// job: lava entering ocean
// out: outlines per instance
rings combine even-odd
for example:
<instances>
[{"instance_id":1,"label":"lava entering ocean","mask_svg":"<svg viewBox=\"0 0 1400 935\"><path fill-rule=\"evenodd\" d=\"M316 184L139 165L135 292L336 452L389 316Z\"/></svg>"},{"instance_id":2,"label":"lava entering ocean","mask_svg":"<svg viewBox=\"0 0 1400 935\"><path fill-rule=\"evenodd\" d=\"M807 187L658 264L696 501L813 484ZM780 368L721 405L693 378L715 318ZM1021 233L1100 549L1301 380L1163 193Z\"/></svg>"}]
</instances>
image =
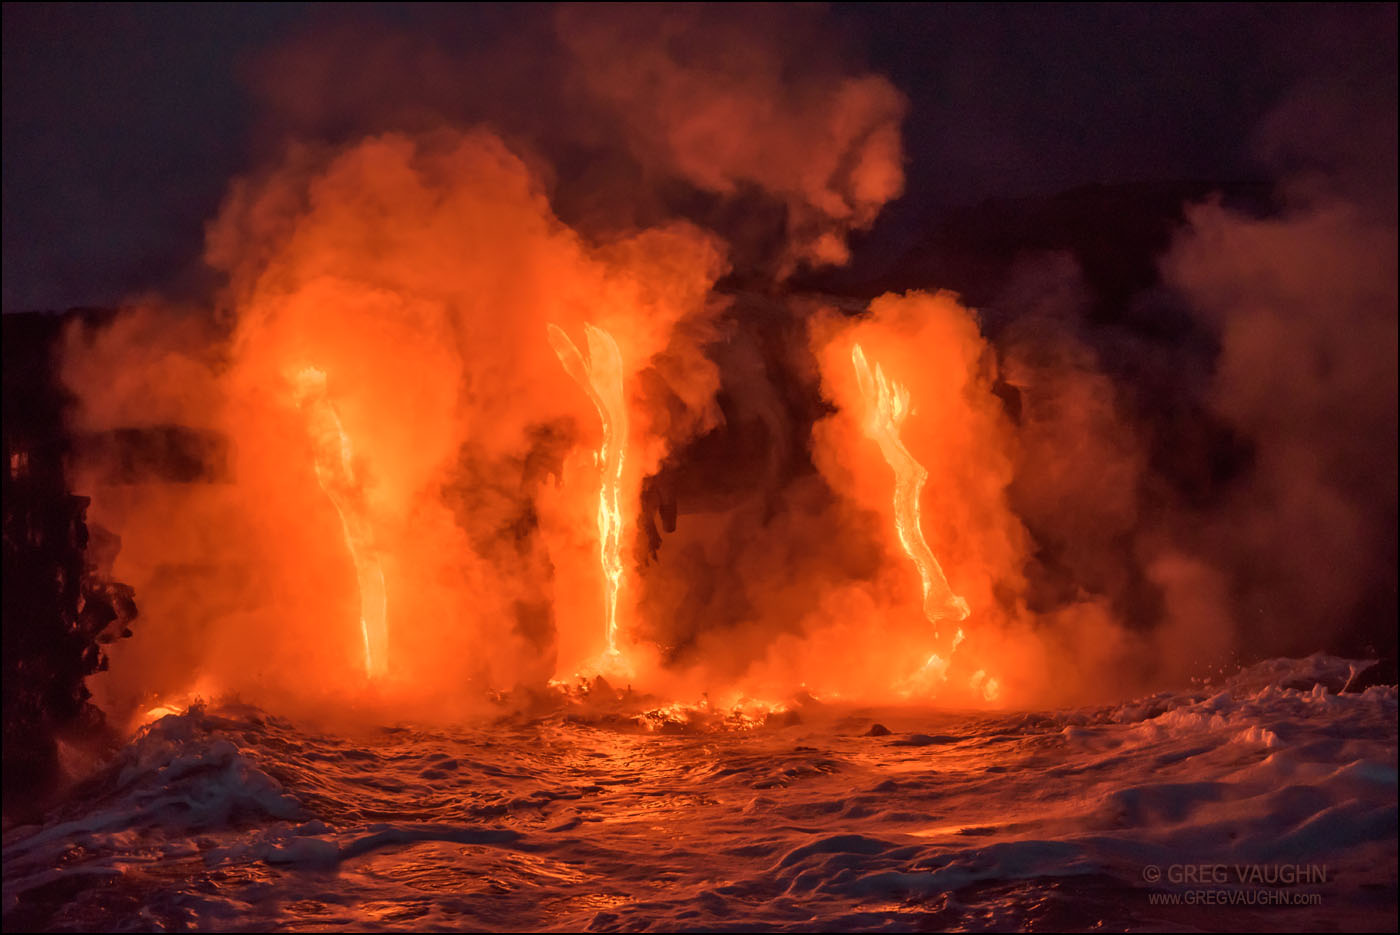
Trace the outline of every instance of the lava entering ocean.
<instances>
[{"instance_id":1,"label":"lava entering ocean","mask_svg":"<svg viewBox=\"0 0 1400 935\"><path fill-rule=\"evenodd\" d=\"M295 378L299 405L306 411L315 453L315 472L321 486L335 506L343 527L345 543L355 566L359 593L360 625L364 646L364 663L367 676L382 676L387 668L388 634L386 616L387 599L383 570L375 555L374 539L363 505L364 491L354 478L353 449L333 405L328 399L325 373L313 366L298 371Z\"/></svg>"},{"instance_id":2,"label":"lava entering ocean","mask_svg":"<svg viewBox=\"0 0 1400 935\"><path fill-rule=\"evenodd\" d=\"M103 353L137 354L169 418L230 439L230 475L217 485L114 487L95 474L94 516L123 533L117 572L136 580L163 640L140 647L141 662L115 670L105 691L143 710L157 703L140 692L182 696L197 679L243 697L317 709L357 692L352 668L371 675L374 703L418 708L451 693L468 710L494 692L597 673L680 699L709 690L780 699L798 690L852 698L936 697L987 705L996 692L965 687L991 671L1002 684L1037 665L1035 640L1008 636L1024 616L1002 593L1015 586L1015 524L998 485L1006 440L982 367L985 346L969 313L951 298L893 297L850 333L883 353L901 337L947 354L940 378L914 386L926 418L909 422L908 394L855 351L857 393L820 364L832 401L866 431L864 435L816 434L817 460L834 494L819 514L796 507L782 526L752 511L759 498L785 497L778 476L710 502L705 486L732 483L724 464L680 491L675 533L647 546L640 501L691 444L745 430L727 423L722 402L736 376L708 356L737 309L712 287L723 267L714 238L686 224L670 224L592 246L554 218L531 169L492 134L376 137L240 189L211 235L211 258L229 269L236 320L229 342L150 349L123 344L126 324L162 319L158 309L132 313L72 365L73 386ZM835 538L866 558L844 568L781 556ZM928 632L908 627L905 579L888 546L917 567ZM129 418L137 397L106 393L85 411L84 419ZM800 342L825 355L834 319L820 314ZM179 620L192 586L212 616L196 627ZM963 643L959 624L975 599L979 634ZM749 540L730 557L723 536L749 522ZM921 501L937 497L937 557ZM935 335L917 317L924 308L953 332ZM935 474L912 452L928 444L937 452ZM977 588L966 601L949 587L950 576ZM169 574L176 552L199 576ZM885 530L867 527L868 509L887 514ZM946 681L955 646L963 676ZM568 336L571 328L586 336L586 356ZM596 450L574 444L599 432ZM287 202L288 185L310 193ZM769 408L769 426L789 417Z\"/></svg>"},{"instance_id":3,"label":"lava entering ocean","mask_svg":"<svg viewBox=\"0 0 1400 935\"><path fill-rule=\"evenodd\" d=\"M922 585L924 614L935 627L947 617L959 623L971 613L965 600L951 591L942 569L927 543L921 526L921 496L929 473L910 453L900 439L900 429L910 409L909 392L905 387L887 378L878 363L872 371L860 344L852 347L852 359L860 389L869 409L865 430L877 444L895 474L894 500L895 524L900 544L918 569ZM960 626L950 639L944 637L940 651L932 653L924 666L926 670L942 675L964 635ZM938 640L941 634L935 629L934 636Z\"/></svg>"},{"instance_id":4,"label":"lava entering ocean","mask_svg":"<svg viewBox=\"0 0 1400 935\"><path fill-rule=\"evenodd\" d=\"M548 333L550 342L565 369L585 391L597 409L602 427L602 441L597 453L597 463L600 474L597 520L600 561L606 587L604 629L603 669L612 673L625 669L618 647L618 597L623 581L624 566L621 545L623 525L621 490L628 436L628 421L622 383L623 368L620 351L614 338L606 331L590 324L585 326L589 356L586 361L564 331L551 323Z\"/></svg>"}]
</instances>

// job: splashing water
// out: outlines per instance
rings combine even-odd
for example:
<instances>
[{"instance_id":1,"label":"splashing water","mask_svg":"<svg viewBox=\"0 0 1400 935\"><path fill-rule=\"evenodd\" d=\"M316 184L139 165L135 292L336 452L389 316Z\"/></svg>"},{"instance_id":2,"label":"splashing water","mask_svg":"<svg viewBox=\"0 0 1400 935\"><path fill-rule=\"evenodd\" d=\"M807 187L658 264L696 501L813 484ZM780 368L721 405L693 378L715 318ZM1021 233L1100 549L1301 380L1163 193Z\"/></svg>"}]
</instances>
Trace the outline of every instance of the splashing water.
<instances>
[{"instance_id":1,"label":"splashing water","mask_svg":"<svg viewBox=\"0 0 1400 935\"><path fill-rule=\"evenodd\" d=\"M5 931L1010 931L1041 927L1061 931L1395 931L1396 687L1379 685L1339 694L1363 662L1317 657L1265 662L1221 684L1161 692L1108 706L973 714L905 705L884 709L794 698L777 710L758 703L680 705L604 691L580 699L559 693L530 716L503 702L498 718L447 727L408 723L344 734L234 704L193 705L147 726L41 822L6 828L2 844ZM1201 884L1171 879L1166 869L1219 864L1228 872L1211 905L1183 897ZM1283 866L1297 873L1294 885L1259 886L1240 870L1276 873Z\"/></svg>"},{"instance_id":2,"label":"splashing water","mask_svg":"<svg viewBox=\"0 0 1400 935\"><path fill-rule=\"evenodd\" d=\"M599 413L603 434L602 443L596 455L601 474L597 520L600 549L600 562L605 581L605 661L609 668L620 668L621 660L617 645L617 610L623 570L621 551L622 516L620 502L628 424L622 382L623 369L621 353L615 339L605 330L590 324L584 325L589 354L586 361L567 333L551 323L548 327L549 340L566 371L586 392Z\"/></svg>"},{"instance_id":3,"label":"splashing water","mask_svg":"<svg viewBox=\"0 0 1400 935\"><path fill-rule=\"evenodd\" d=\"M926 541L921 525L920 497L929 473L906 448L899 434L910 409L909 391L906 387L886 377L879 363L872 370L861 346L855 343L852 350L852 359L861 393L867 404L866 434L876 442L895 475L893 500L896 530L902 546L919 571L922 587L924 616L934 625L936 639L940 637L939 625L944 619L965 620L970 612L967 602L951 590L940 564ZM924 673L943 679L953 652L965 636L959 626L950 641L945 641L946 655L933 653L924 665Z\"/></svg>"},{"instance_id":4,"label":"splashing water","mask_svg":"<svg viewBox=\"0 0 1400 935\"><path fill-rule=\"evenodd\" d=\"M306 414L314 451L316 475L320 485L334 505L340 518L347 548L356 570L360 602L360 622L363 641L366 674L371 678L381 677L387 672L387 591L382 567L377 557L372 529L365 504L363 487L354 471L352 446L334 406L328 397L326 374L317 367L305 367L296 376L296 394L299 406Z\"/></svg>"}]
</instances>

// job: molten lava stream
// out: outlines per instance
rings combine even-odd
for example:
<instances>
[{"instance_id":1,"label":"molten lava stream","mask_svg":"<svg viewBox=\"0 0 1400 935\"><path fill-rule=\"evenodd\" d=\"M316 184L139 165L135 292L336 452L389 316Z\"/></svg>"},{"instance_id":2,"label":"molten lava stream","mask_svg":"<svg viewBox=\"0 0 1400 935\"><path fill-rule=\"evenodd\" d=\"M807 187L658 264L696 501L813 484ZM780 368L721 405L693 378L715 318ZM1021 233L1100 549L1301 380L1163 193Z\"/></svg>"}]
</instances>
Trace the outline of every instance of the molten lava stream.
<instances>
[{"instance_id":1,"label":"molten lava stream","mask_svg":"<svg viewBox=\"0 0 1400 935\"><path fill-rule=\"evenodd\" d=\"M922 585L924 615L933 625L938 647L925 663L924 672L942 678L954 652L964 636L960 626L950 639L939 631L940 621L950 618L959 623L971 613L966 601L951 590L941 566L928 544L922 532L920 498L929 473L911 454L900 437L900 430L910 410L909 392L905 386L887 378L878 363L872 371L860 344L854 344L852 358L860 391L867 405L866 434L876 442L895 475L893 502L897 535L902 546L919 571Z\"/></svg>"},{"instance_id":2,"label":"molten lava stream","mask_svg":"<svg viewBox=\"0 0 1400 935\"><path fill-rule=\"evenodd\" d=\"M621 490L628 430L628 421L623 390L623 369L621 353L615 339L604 329L588 324L585 328L589 355L587 362L565 332L552 323L548 327L549 340L565 370L586 392L599 413L603 434L602 443L596 455L600 471L600 486L597 516L601 564L605 585L605 635L604 668L624 669L617 645L617 616L623 569L621 546L622 531Z\"/></svg>"},{"instance_id":3,"label":"molten lava stream","mask_svg":"<svg viewBox=\"0 0 1400 935\"><path fill-rule=\"evenodd\" d=\"M325 372L315 367L306 367L296 375L297 402L306 414L314 452L316 474L320 485L334 505L340 518L346 545L356 570L360 602L360 621L367 675L373 679L387 672L387 595L384 574L377 556L362 485L355 475L353 467L353 449L334 406L328 398Z\"/></svg>"}]
</instances>

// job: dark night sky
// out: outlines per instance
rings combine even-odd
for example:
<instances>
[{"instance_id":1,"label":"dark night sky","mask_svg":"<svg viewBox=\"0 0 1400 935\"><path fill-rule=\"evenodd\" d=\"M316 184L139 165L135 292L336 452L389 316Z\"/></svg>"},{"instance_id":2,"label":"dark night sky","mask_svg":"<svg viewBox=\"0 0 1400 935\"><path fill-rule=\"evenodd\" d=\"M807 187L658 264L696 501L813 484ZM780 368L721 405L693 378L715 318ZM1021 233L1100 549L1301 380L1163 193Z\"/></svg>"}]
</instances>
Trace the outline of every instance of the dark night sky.
<instances>
[{"instance_id":1,"label":"dark night sky","mask_svg":"<svg viewBox=\"0 0 1400 935\"><path fill-rule=\"evenodd\" d=\"M1295 87L1310 81L1351 83L1353 92L1395 100L1395 6L1285 5L936 6L833 6L825 16L869 67L888 76L912 102L904 130L909 163L907 196L887 209L869 243L888 249L910 239L940 208L990 197L1047 193L1085 183L1177 178L1224 180L1261 177L1255 128ZM247 75L262 53L291 37L353 17L411 31L431 27L444 13L407 5L347 8L289 4L4 5L3 72L3 310L111 304L137 290L166 287L198 261L204 223L214 214L230 177L254 164L258 153L259 103ZM453 41L490 43L518 17L538 17L536 10L458 8L450 14L466 22Z\"/></svg>"}]
</instances>

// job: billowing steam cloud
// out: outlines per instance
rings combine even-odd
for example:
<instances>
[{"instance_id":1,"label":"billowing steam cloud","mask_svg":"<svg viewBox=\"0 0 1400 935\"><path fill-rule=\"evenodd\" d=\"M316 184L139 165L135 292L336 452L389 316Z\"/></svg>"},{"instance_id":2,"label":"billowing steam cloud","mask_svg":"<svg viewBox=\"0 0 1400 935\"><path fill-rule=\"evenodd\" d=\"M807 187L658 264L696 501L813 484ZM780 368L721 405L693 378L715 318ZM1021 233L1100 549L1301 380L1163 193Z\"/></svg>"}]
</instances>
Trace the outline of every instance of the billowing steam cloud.
<instances>
[{"instance_id":1,"label":"billowing steam cloud","mask_svg":"<svg viewBox=\"0 0 1400 935\"><path fill-rule=\"evenodd\" d=\"M99 493L93 515L125 537L117 571L142 591L150 624L106 689L111 698L200 686L283 700L335 695L358 668L365 568L388 590L391 671L398 695L473 695L521 682L537 686L595 653L601 595L592 518L598 416L556 359L547 337L550 325L581 337L585 325L600 328L619 343L632 421L622 502L638 504L642 482L674 447L717 425L719 375L706 350L718 337L711 286L726 267L726 249L711 235L671 214L661 193L677 179L720 198L758 196L784 213L776 255L830 262L844 255L844 232L866 224L899 187L898 94L881 79L785 66L759 46L704 99L705 80L730 61L720 46L698 46L691 12L652 14L629 58L673 96L666 107L705 110L708 129L664 128L666 147L633 132L662 101L619 101L597 54L620 39L614 17L582 21L566 10L550 29L570 51L559 56L561 89L542 120L569 112L562 86L583 78L595 117L552 133L446 78L448 54L408 35L369 38L359 29L298 42L259 78L275 101L271 124L304 138L258 174L236 183L208 233L207 263L228 276L218 313L194 335L179 313L149 306L94 334L71 334L65 377L84 402L77 417L82 431L177 426L223 442L222 460L193 485L115 483L98 450L80 482ZM537 135L544 145L582 140L604 153L605 164L640 166L653 193L636 194L653 224L638 230L625 209L590 218L588 239L558 220L549 197L568 186L523 138ZM368 50L377 61L402 59L397 81L356 95L366 107L341 109L343 65ZM325 374L319 429L301 403L306 373ZM500 118L504 133L447 129L467 114ZM328 448L326 425L341 437L333 490L326 486ZM663 50L686 33L693 48L684 62L670 62ZM594 122L616 122L620 139L597 139ZM130 393L105 381L112 372L136 375ZM631 509L623 512L627 543L639 536ZM742 144L720 159L723 135Z\"/></svg>"},{"instance_id":2,"label":"billowing steam cloud","mask_svg":"<svg viewBox=\"0 0 1400 935\"><path fill-rule=\"evenodd\" d=\"M723 235L737 268L782 276L799 264L843 263L847 256L846 236L871 224L883 205L902 193L904 180L900 127L907 103L886 78L843 65L844 52L815 7L596 6L518 9L502 23L486 13L437 19L427 10L417 31L351 22L316 30L267 53L249 73L264 106L268 145L279 145L287 135L343 143L367 133L489 123L537 172L558 216L585 235L603 236L684 216Z\"/></svg>"},{"instance_id":3,"label":"billowing steam cloud","mask_svg":"<svg viewBox=\"0 0 1400 935\"><path fill-rule=\"evenodd\" d=\"M621 481L620 642L640 685L682 699L718 687L773 697L804 684L816 694L1012 704L1082 701L1200 674L1236 655L1313 649L1394 593L1395 216L1359 209L1354 189L1310 183L1281 215L1259 219L1210 202L1193 208L1164 260L1157 300L1184 312L1192 339L1172 347L1090 324L1080 270L1064 255L1027 258L996 300L997 327L938 285L839 311L826 298L715 292L729 270L772 286L799 266L844 262L847 239L902 190L901 96L885 79L839 64L810 9L563 8L473 58L455 55L450 40L353 29L302 38L263 59L258 77L278 155L234 186L208 231L207 263L228 278L211 314L145 305L104 328L70 334L63 377L79 398L76 429L95 439L130 428L169 442L194 469L152 480L97 443L79 460L77 485L94 495L92 518L123 536L114 574L137 588L144 626L117 651L103 690L109 705L134 704L141 692L230 691L280 706L352 699L450 715L495 691L571 676L603 649L604 580L599 565L600 414L556 354L559 332L581 349L591 326L618 343L629 434ZM896 527L893 468L862 426L869 405L851 361L854 344L910 395L900 440L926 472L920 532L969 614L947 670L925 665L935 645L917 571ZM390 634L388 675L370 680L360 646L364 567L382 569ZM299 378L324 373L318 431L299 402ZM1176 444L1207 464L1194 488L1161 454ZM333 493L316 465L340 452ZM384 81L365 86L361 61Z\"/></svg>"},{"instance_id":4,"label":"billowing steam cloud","mask_svg":"<svg viewBox=\"0 0 1400 935\"><path fill-rule=\"evenodd\" d=\"M1394 654L1394 636L1381 621L1394 618L1396 594L1397 360L1396 114L1393 96L1375 92L1394 83L1395 51L1368 45L1363 53L1342 57L1324 76L1309 77L1290 91L1254 135L1261 157L1280 168L1284 208L1274 216L1259 219L1213 202L1197 205L1162 266L1166 280L1186 301L1220 347L1214 373L1204 390L1206 404L1248 442L1249 461L1211 509L1199 512L1176 534L1184 549L1226 576L1222 595L1243 655L1302 653L1324 644Z\"/></svg>"},{"instance_id":5,"label":"billowing steam cloud","mask_svg":"<svg viewBox=\"0 0 1400 935\"><path fill-rule=\"evenodd\" d=\"M644 424L633 450L630 502L671 439L704 422L715 371L675 328L686 317L704 320L711 285L724 266L710 237L683 223L592 248L554 219L529 169L491 134L444 132L428 137L382 136L314 158L304 153L260 180L239 184L210 233L210 262L229 272L232 331L203 369L185 360L181 334L152 337L147 314L130 315L69 359L69 384L99 402L103 373L143 373L141 394L160 398L164 420L214 431L232 443L230 474L219 483L135 491L126 510L104 497L97 517L127 538L122 572L150 597L162 647L145 650L196 669L223 689L278 693L340 685L357 666L355 586L335 502L316 482L314 439L299 400L298 379L310 367L325 373L326 397L337 415L389 592L391 670L403 684L440 692L542 681L553 675L557 653L580 655L597 647L570 642L594 631L588 509L596 414L555 358L546 335L550 323L579 334L588 322L616 336L637 409L667 413ZM190 588L190 576L168 567L176 556L206 573L180 600L199 609L165 606L171 588ZM577 597L560 608L584 619L555 621L554 570ZM190 615L214 607L237 608L218 621L191 625ZM160 684L160 658L140 665L140 684ZM149 424L149 415L131 409L108 416L127 425ZM104 416L91 405L81 415L94 428Z\"/></svg>"},{"instance_id":6,"label":"billowing steam cloud","mask_svg":"<svg viewBox=\"0 0 1400 935\"><path fill-rule=\"evenodd\" d=\"M1253 443L1253 459L1247 474L1187 538L1204 557L1233 572L1234 606L1242 637L1252 645L1295 654L1358 629L1357 615L1383 614L1384 584L1395 582L1397 329L1396 228L1370 219L1348 202L1330 201L1263 220L1242 217L1214 204L1200 205L1190 215L1191 228L1165 260L1167 275L1220 335L1220 360L1209 391L1210 404Z\"/></svg>"},{"instance_id":7,"label":"billowing steam cloud","mask_svg":"<svg viewBox=\"0 0 1400 935\"><path fill-rule=\"evenodd\" d=\"M851 76L821 67L809 19L781 8L753 9L738 17L714 8L614 8L601 15L595 10L563 6L558 17L559 34L577 62L578 73L589 95L615 120L648 175L676 176L707 192L729 196L749 186L777 198L786 209L785 269L799 261L822 264L844 263L848 257L846 232L870 226L882 206L904 190L899 125L905 109L904 97L885 79L876 75Z\"/></svg>"}]
</instances>

